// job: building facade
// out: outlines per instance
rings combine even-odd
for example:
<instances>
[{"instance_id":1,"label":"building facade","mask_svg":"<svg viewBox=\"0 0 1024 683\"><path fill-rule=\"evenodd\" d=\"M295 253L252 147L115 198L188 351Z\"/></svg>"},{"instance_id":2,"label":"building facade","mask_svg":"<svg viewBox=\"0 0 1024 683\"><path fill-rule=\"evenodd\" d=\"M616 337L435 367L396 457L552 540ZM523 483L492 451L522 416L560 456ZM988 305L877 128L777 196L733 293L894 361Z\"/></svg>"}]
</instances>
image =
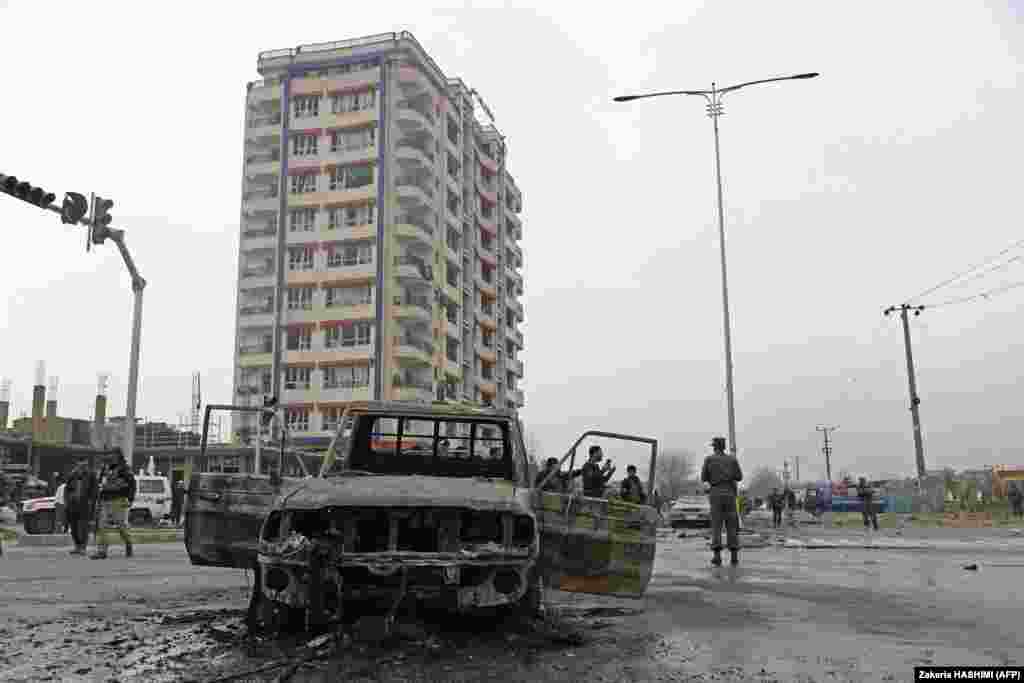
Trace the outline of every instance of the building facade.
<instances>
[{"instance_id":1,"label":"building facade","mask_svg":"<svg viewBox=\"0 0 1024 683\"><path fill-rule=\"evenodd\" d=\"M477 120L475 93L460 80L446 77L411 34L403 32L260 53L257 70L264 79L247 85L234 388L236 404L259 405L264 395L276 395L285 407L289 430L298 443L326 443L348 401L465 399L515 409L525 404L521 389L523 334L521 222L522 196L508 170L505 140L495 127ZM255 416L237 415L232 430L245 440L252 435Z\"/></svg>"}]
</instances>

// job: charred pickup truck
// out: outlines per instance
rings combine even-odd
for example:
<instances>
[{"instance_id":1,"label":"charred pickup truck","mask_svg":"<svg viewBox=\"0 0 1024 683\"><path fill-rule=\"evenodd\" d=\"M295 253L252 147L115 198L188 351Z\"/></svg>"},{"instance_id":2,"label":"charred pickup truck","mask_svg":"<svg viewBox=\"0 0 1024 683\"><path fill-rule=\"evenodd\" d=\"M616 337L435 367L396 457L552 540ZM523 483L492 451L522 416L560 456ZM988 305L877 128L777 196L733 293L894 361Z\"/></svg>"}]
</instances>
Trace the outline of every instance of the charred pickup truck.
<instances>
[{"instance_id":1,"label":"charred pickup truck","mask_svg":"<svg viewBox=\"0 0 1024 683\"><path fill-rule=\"evenodd\" d=\"M192 564L247 568L255 572L249 623L274 628L315 628L340 621L346 609L368 602L387 605L391 615L404 598L453 610L492 608L533 611L539 607L543 588L629 597L641 597L650 579L655 551L657 512L649 506L534 489L516 414L449 403L361 402L348 405L318 473L297 477L254 474L195 473L191 477L186 513L186 545ZM587 437L619 438L650 444L652 473L658 444L652 439L591 431L583 434L561 460L573 468L578 445Z\"/></svg>"}]
</instances>

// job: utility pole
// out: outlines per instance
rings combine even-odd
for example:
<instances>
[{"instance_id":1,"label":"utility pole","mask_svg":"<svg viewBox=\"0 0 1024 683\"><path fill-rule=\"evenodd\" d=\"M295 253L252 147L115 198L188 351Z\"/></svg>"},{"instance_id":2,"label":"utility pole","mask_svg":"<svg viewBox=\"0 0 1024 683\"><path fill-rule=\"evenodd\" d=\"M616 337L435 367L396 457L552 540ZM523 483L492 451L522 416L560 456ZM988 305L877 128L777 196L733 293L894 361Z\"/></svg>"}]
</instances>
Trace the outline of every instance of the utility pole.
<instances>
[{"instance_id":1,"label":"utility pole","mask_svg":"<svg viewBox=\"0 0 1024 683\"><path fill-rule=\"evenodd\" d=\"M831 483L831 473L830 462L831 448L829 440L829 433L838 429L838 426L832 426L828 427L822 426L817 426L815 430L822 432L824 437L824 442L823 451L826 461L827 480Z\"/></svg>"},{"instance_id":2,"label":"utility pole","mask_svg":"<svg viewBox=\"0 0 1024 683\"><path fill-rule=\"evenodd\" d=\"M800 462L800 456L794 456L794 463L795 464L794 471L794 477L797 482L800 482L799 466Z\"/></svg>"},{"instance_id":3,"label":"utility pole","mask_svg":"<svg viewBox=\"0 0 1024 683\"><path fill-rule=\"evenodd\" d=\"M915 373L912 354L909 324L908 312L912 310L915 316L919 316L925 307L905 304L899 306L893 306L886 309L883 314L887 316L899 310L903 327L910 399L910 408L912 419L916 464L919 482L923 482L926 474L921 429L919 409L920 399L917 393Z\"/></svg>"}]
</instances>

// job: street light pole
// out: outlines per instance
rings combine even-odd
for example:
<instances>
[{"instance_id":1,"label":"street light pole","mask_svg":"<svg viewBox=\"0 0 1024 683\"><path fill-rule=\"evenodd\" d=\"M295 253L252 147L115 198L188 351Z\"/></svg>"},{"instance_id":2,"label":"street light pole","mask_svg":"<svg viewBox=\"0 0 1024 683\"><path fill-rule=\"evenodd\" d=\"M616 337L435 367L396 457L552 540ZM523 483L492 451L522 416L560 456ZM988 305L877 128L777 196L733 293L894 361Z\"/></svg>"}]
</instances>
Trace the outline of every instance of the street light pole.
<instances>
[{"instance_id":1,"label":"street light pole","mask_svg":"<svg viewBox=\"0 0 1024 683\"><path fill-rule=\"evenodd\" d=\"M692 95L704 97L707 103L707 113L713 122L715 157L722 288L724 333L728 429L730 453L735 457L738 452L736 440L731 325L728 294L722 180L721 173L719 130L718 119L722 113L722 99L725 94L750 85L781 81L814 78L820 74L814 72L747 82L720 89L713 82L711 90L692 90L670 91L637 95L618 96L612 99L617 102L623 102L646 98L670 95Z\"/></svg>"}]
</instances>

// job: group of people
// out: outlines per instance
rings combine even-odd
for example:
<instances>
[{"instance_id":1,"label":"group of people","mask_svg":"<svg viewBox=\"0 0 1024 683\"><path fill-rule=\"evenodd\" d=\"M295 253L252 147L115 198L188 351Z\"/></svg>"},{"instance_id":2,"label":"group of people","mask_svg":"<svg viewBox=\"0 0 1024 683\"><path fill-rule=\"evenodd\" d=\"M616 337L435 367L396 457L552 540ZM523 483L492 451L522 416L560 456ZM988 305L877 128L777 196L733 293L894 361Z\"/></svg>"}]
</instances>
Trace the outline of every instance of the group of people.
<instances>
[{"instance_id":1,"label":"group of people","mask_svg":"<svg viewBox=\"0 0 1024 683\"><path fill-rule=\"evenodd\" d=\"M89 467L89 461L83 458L77 462L58 491L58 503L64 507L63 523L70 532L74 543L71 555L85 555L87 550L90 524L96 518L95 552L88 556L92 559L107 559L111 537L117 536L124 542L126 558L133 555L132 539L128 529L128 514L136 494L135 478L120 448L116 448L105 457L103 466L98 474Z\"/></svg>"},{"instance_id":2,"label":"group of people","mask_svg":"<svg viewBox=\"0 0 1024 683\"><path fill-rule=\"evenodd\" d=\"M593 445L588 452L588 460L580 469L566 472L560 471L558 458L552 457L547 459L544 469L538 472L534 485L547 492L558 493L567 493L571 490L572 480L578 477L582 478L583 496L603 499L608 483L616 471L610 460L605 460L601 446ZM639 504L647 504L647 497L643 484L637 474L637 468L630 464L627 468L627 476L620 484L620 498L628 502Z\"/></svg>"}]
</instances>

